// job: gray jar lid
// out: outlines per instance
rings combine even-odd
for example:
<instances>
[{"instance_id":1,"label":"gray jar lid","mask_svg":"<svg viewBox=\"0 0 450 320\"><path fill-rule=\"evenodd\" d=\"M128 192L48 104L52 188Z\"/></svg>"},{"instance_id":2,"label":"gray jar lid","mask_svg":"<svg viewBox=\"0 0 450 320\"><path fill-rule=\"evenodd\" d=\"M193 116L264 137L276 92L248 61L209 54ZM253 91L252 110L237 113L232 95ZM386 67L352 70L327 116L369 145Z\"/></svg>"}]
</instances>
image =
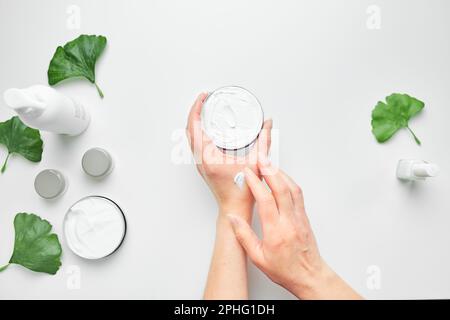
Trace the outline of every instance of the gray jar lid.
<instances>
[{"instance_id":1,"label":"gray jar lid","mask_svg":"<svg viewBox=\"0 0 450 320\"><path fill-rule=\"evenodd\" d=\"M101 148L91 148L83 154L82 163L82 167L85 173L93 177L103 177L107 175L112 171L113 165L113 160L110 154L105 150Z\"/></svg>"},{"instance_id":2,"label":"gray jar lid","mask_svg":"<svg viewBox=\"0 0 450 320\"><path fill-rule=\"evenodd\" d=\"M36 176L34 184L35 189L39 196L46 199L52 199L56 198L62 194L63 194L66 189L66 181L63 174L57 170L51 169L47 169L42 171Z\"/></svg>"}]
</instances>

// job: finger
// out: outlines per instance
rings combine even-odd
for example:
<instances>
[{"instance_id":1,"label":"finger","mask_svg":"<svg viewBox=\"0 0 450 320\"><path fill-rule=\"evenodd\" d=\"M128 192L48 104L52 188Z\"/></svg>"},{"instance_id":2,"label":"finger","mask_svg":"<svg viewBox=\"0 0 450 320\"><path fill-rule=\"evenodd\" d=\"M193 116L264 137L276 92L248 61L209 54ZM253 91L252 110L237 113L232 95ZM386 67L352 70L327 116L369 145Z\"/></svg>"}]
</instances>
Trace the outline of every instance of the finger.
<instances>
[{"instance_id":1,"label":"finger","mask_svg":"<svg viewBox=\"0 0 450 320\"><path fill-rule=\"evenodd\" d=\"M201 116L200 116L203 103L205 97L205 93L199 94L191 108L188 118L186 129L187 138L188 138L191 149L194 154L195 149L196 151L195 145L197 145L197 150L203 138L202 135L201 125Z\"/></svg>"},{"instance_id":2,"label":"finger","mask_svg":"<svg viewBox=\"0 0 450 320\"><path fill-rule=\"evenodd\" d=\"M191 108L188 118L188 125L191 121L196 120L200 120L201 108L202 110L203 103L207 97L208 95L209 94L205 92L201 92L197 97L192 107Z\"/></svg>"},{"instance_id":3,"label":"finger","mask_svg":"<svg viewBox=\"0 0 450 320\"><path fill-rule=\"evenodd\" d=\"M248 155L246 157L246 162L252 165L257 165L258 152L261 152L268 155L271 145L271 132L273 125L273 121L270 119L264 122L263 127L255 144L252 148ZM259 170L257 170L258 176L259 174Z\"/></svg>"},{"instance_id":4,"label":"finger","mask_svg":"<svg viewBox=\"0 0 450 320\"><path fill-rule=\"evenodd\" d=\"M236 237L236 238L254 264L258 266L262 265L264 258L261 241L258 238L248 223L241 218L237 216L231 215L227 215L229 219Z\"/></svg>"},{"instance_id":5,"label":"finger","mask_svg":"<svg viewBox=\"0 0 450 320\"><path fill-rule=\"evenodd\" d=\"M208 95L209 94L204 92L204 93L199 94L191 108L188 118L187 126L186 128L189 134L192 135L193 133L192 131L194 122L196 121L200 121L201 117L201 112L203 104Z\"/></svg>"},{"instance_id":6,"label":"finger","mask_svg":"<svg viewBox=\"0 0 450 320\"><path fill-rule=\"evenodd\" d=\"M304 198L302 189L298 186L294 180L284 172L280 170L279 170L283 178L284 178L290 189L291 195L294 202L295 212L296 215L301 219L302 225L308 228L310 228L310 224L309 219L306 213L304 205Z\"/></svg>"},{"instance_id":7,"label":"finger","mask_svg":"<svg viewBox=\"0 0 450 320\"><path fill-rule=\"evenodd\" d=\"M260 217L261 223L263 229L263 233L267 234L268 229L275 224L279 217L278 210L275 200L271 193L264 184L252 170L246 167L244 168L245 180L251 191L253 195L258 206L258 213Z\"/></svg>"},{"instance_id":8,"label":"finger","mask_svg":"<svg viewBox=\"0 0 450 320\"><path fill-rule=\"evenodd\" d=\"M271 143L271 132L273 125L273 121L270 119L265 121L262 129L257 141L257 146L258 152L261 152L267 155L268 155L270 149Z\"/></svg>"},{"instance_id":9,"label":"finger","mask_svg":"<svg viewBox=\"0 0 450 320\"><path fill-rule=\"evenodd\" d=\"M279 170L281 175L287 184L290 190L291 195L294 203L294 205L297 211L299 210L303 210L304 208L304 201L303 192L302 190L291 177L281 170Z\"/></svg>"},{"instance_id":10,"label":"finger","mask_svg":"<svg viewBox=\"0 0 450 320\"><path fill-rule=\"evenodd\" d=\"M207 165L221 165L225 163L224 156L224 155L216 146L209 137L207 137L205 133L202 133L202 145L201 158L202 164Z\"/></svg>"},{"instance_id":11,"label":"finger","mask_svg":"<svg viewBox=\"0 0 450 320\"><path fill-rule=\"evenodd\" d=\"M280 215L284 214L289 215L294 213L294 205L288 185L282 177L280 171L272 165L265 154L259 152L258 157L258 166L260 171L268 185L271 190L277 204Z\"/></svg>"},{"instance_id":12,"label":"finger","mask_svg":"<svg viewBox=\"0 0 450 320\"><path fill-rule=\"evenodd\" d=\"M211 157L213 152L217 149L210 138L203 131L201 122L195 120L192 125L193 127L192 131L192 135L188 135L190 146L197 164L203 163L206 159Z\"/></svg>"}]
</instances>

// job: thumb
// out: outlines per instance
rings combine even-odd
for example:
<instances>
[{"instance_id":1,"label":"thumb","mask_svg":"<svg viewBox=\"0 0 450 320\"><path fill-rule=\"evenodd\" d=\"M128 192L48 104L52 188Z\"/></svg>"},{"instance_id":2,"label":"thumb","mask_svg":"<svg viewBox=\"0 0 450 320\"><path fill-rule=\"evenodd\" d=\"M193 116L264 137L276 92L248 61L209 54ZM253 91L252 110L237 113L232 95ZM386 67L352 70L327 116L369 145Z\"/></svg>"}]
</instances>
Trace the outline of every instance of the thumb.
<instances>
[{"instance_id":1,"label":"thumb","mask_svg":"<svg viewBox=\"0 0 450 320\"><path fill-rule=\"evenodd\" d=\"M250 259L259 267L262 263L264 258L263 253L261 246L261 242L250 226L246 221L239 217L234 215L227 215L228 219L229 219L236 237L236 238L246 252Z\"/></svg>"},{"instance_id":2,"label":"thumb","mask_svg":"<svg viewBox=\"0 0 450 320\"><path fill-rule=\"evenodd\" d=\"M268 155L271 147L271 143L272 141L271 136L273 125L273 121L274 120L270 119L265 121L258 140L259 146L259 152L261 152L267 155Z\"/></svg>"}]
</instances>

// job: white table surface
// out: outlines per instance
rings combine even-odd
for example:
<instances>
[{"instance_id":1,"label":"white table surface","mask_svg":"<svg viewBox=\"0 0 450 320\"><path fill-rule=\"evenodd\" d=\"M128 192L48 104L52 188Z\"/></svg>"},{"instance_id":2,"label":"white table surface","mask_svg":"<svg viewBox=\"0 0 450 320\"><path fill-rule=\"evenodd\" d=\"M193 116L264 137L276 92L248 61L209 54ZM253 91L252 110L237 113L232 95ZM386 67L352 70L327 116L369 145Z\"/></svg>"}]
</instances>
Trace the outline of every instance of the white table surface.
<instances>
[{"instance_id":1,"label":"white table surface","mask_svg":"<svg viewBox=\"0 0 450 320\"><path fill-rule=\"evenodd\" d=\"M262 103L266 115L273 118L278 141L275 145L276 161L303 186L308 212L323 256L338 273L367 298L450 298L450 39L449 0L410 0L210 1L161 0L157 1L49 1L0 0L0 93L10 87L23 87L47 81L47 67L56 47L82 34L102 34L108 37L108 46L97 66L98 83L106 97L101 101L94 87L85 81L73 81L57 86L58 90L79 100L92 114L92 124L85 134L72 139L43 132L45 146L42 163L33 164L18 156L11 157L7 171L0 178L0 265L7 263L13 248L13 218L17 212L33 212L51 221L63 245L63 265L56 276L33 273L19 266L12 266L0 275L0 298L160 298L200 298L204 287L215 233L216 206L210 193L192 165L182 137L189 108L198 92L232 84L244 86L256 94ZM121 205L128 220L128 233L124 244L116 254L102 261L90 262L77 257L69 249L62 236L62 221L67 208L78 199L91 194L107 195ZM409 123L424 143L419 148L405 129L387 143L380 146L371 134L370 113L376 102L393 92L408 93L426 102L425 111ZM403 184L395 178L396 163L403 158L425 159L439 164L442 170L440 176L423 183ZM82 172L80 163L83 152L93 146L105 147L116 159L115 171L106 180L94 181ZM59 169L66 175L70 184L67 193L57 201L46 201L38 197L33 188L34 176L44 168ZM259 271L252 267L250 271L251 298L284 299L292 296L266 279ZM366 27L368 5L376 5L381 11L381 29L373 30ZM73 3L81 9L81 29L68 29L66 10ZM375 266L380 287L374 288L366 284L373 276L370 266ZM0 100L0 121L8 120L12 114ZM5 148L0 147L0 159L6 155Z\"/></svg>"}]
</instances>

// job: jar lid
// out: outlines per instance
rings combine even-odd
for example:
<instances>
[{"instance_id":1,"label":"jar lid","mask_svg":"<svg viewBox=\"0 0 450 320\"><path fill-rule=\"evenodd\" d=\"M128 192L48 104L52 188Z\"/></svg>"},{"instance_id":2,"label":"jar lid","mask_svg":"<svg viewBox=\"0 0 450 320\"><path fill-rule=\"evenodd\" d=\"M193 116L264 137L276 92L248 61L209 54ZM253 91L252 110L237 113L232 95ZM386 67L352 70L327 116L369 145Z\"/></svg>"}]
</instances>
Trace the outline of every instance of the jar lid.
<instances>
[{"instance_id":1,"label":"jar lid","mask_svg":"<svg viewBox=\"0 0 450 320\"><path fill-rule=\"evenodd\" d=\"M105 150L101 148L91 148L83 154L82 163L82 167L85 173L93 177L101 177L105 176L111 172L113 165L113 161L111 155Z\"/></svg>"},{"instance_id":2,"label":"jar lid","mask_svg":"<svg viewBox=\"0 0 450 320\"><path fill-rule=\"evenodd\" d=\"M65 191L66 187L66 182L64 177L62 173L56 170L52 169L47 169L42 171L36 176L34 184L35 189L39 196L46 199L53 199L61 195Z\"/></svg>"}]
</instances>

